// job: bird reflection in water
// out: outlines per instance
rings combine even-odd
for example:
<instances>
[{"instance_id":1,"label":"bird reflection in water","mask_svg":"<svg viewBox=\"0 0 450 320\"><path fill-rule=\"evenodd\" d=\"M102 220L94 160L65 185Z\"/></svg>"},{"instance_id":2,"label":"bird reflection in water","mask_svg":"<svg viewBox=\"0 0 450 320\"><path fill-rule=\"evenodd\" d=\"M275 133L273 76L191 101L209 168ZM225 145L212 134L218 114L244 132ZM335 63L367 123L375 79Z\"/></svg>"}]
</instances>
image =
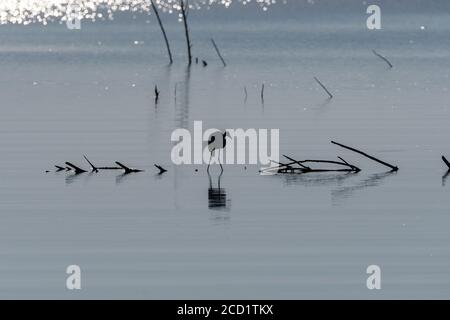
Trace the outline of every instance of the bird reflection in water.
<instances>
[{"instance_id":1,"label":"bird reflection in water","mask_svg":"<svg viewBox=\"0 0 450 320\"><path fill-rule=\"evenodd\" d=\"M446 185L446 181L448 177L450 174L450 170L449 170L443 175L442 180L442 186L444 187Z\"/></svg>"},{"instance_id":2,"label":"bird reflection in water","mask_svg":"<svg viewBox=\"0 0 450 320\"><path fill-rule=\"evenodd\" d=\"M211 175L208 171L209 184L208 195L208 205L209 209L214 210L224 210L228 211L229 209L229 204L230 200L228 199L227 198L226 190L225 189L221 187L221 178L223 174L223 170L218 177L217 188L213 187L213 184Z\"/></svg>"}]
</instances>

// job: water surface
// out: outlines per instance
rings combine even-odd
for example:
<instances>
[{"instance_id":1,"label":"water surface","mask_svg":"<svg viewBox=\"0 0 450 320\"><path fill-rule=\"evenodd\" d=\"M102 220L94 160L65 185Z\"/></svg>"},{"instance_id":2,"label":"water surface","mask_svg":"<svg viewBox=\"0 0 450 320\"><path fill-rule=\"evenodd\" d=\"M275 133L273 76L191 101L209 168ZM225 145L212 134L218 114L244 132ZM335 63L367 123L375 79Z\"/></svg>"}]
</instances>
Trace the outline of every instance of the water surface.
<instances>
[{"instance_id":1,"label":"water surface","mask_svg":"<svg viewBox=\"0 0 450 320\"><path fill-rule=\"evenodd\" d=\"M114 21L83 22L81 31L67 30L63 24L2 25L0 29L0 94L1 98L0 137L0 298L289 298L450 298L449 189L440 155L450 155L448 132L450 125L449 58L449 6L443 2L420 2L404 10L392 4L383 13L383 31L372 32L365 29L365 6L354 1L345 7L323 5L277 5L264 12L252 6L190 11L194 56L209 62L207 69L199 65L186 68L184 36L176 15L163 15L173 48L175 64L169 67L160 31L154 19L142 13L119 13ZM280 128L280 152L299 158L336 159L337 154L364 169L359 174L336 174L259 176L257 166L227 166L219 184L219 167L212 168L211 180L204 166L173 166L170 159L170 133L177 128L192 128L194 120L202 120L205 128ZM113 171L75 176L54 172L53 165L70 161L88 168L81 155L85 154L100 167L118 160L147 171L125 176ZM330 144L330 139L361 148L401 167L399 173L387 173L384 167ZM65 289L65 268L74 263L82 268L82 290L74 293ZM382 267L382 291L367 291L365 268L373 263ZM229 64L224 69L209 41L213 36ZM313 80L316 75L336 96L331 102ZM373 48L389 58L395 67L391 70L371 53ZM161 90L160 102L155 106L152 90L156 84ZM170 171L159 177L153 163L161 164ZM261 83L266 85L264 105L259 98ZM244 102L244 86L248 91L248 100Z\"/></svg>"}]
</instances>

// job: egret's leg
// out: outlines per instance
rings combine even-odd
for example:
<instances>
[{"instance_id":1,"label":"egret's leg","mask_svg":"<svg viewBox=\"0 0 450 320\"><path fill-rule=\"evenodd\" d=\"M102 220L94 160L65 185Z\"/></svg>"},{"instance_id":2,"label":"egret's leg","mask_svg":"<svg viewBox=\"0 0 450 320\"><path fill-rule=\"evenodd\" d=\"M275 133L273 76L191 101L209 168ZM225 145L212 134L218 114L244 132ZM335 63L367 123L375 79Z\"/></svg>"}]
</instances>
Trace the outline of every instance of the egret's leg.
<instances>
[{"instance_id":1,"label":"egret's leg","mask_svg":"<svg viewBox=\"0 0 450 320\"><path fill-rule=\"evenodd\" d=\"M219 148L219 158L218 159L221 170L222 173L223 171L223 167L220 161L220 155L221 151Z\"/></svg>"},{"instance_id":2,"label":"egret's leg","mask_svg":"<svg viewBox=\"0 0 450 320\"><path fill-rule=\"evenodd\" d=\"M209 170L212 158L212 155L215 149L213 149L210 154L210 157L207 169L208 174L209 172Z\"/></svg>"}]
</instances>

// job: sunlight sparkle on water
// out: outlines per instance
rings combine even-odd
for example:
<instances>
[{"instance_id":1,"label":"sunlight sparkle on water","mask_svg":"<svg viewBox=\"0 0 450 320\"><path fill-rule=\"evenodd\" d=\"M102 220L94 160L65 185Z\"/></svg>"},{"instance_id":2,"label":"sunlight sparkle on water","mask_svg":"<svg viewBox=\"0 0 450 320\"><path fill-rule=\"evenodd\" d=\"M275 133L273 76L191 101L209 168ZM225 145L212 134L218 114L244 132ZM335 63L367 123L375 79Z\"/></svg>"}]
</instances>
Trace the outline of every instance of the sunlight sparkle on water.
<instances>
[{"instance_id":1,"label":"sunlight sparkle on water","mask_svg":"<svg viewBox=\"0 0 450 320\"><path fill-rule=\"evenodd\" d=\"M150 12L151 6L151 0L19 0L0 0L0 24L12 23L17 24L27 24L36 22L46 24L51 21L66 21L73 18L94 20L99 19L113 18L114 12L126 11L137 12ZM233 0L190 0L188 3L190 9L199 9L216 5L227 8L232 4ZM168 13L178 12L180 9L180 0L153 0L159 9ZM246 5L253 3L261 7L264 11L271 5L276 3L276 0L234 0L235 3ZM77 16L74 17L74 8L76 8Z\"/></svg>"}]
</instances>

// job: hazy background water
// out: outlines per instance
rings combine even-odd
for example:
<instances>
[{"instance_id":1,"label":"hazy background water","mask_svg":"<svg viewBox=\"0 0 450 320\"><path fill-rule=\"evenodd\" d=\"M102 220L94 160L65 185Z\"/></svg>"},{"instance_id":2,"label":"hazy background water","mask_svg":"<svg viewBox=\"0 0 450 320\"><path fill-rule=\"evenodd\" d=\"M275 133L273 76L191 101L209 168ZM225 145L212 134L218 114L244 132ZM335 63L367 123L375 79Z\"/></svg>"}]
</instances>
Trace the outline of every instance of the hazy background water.
<instances>
[{"instance_id":1,"label":"hazy background water","mask_svg":"<svg viewBox=\"0 0 450 320\"><path fill-rule=\"evenodd\" d=\"M449 72L450 68L449 7L444 1L382 2L382 31L366 30L366 5L358 1L307 4L292 2L263 11L250 6L191 11L190 20L194 56L209 61L207 69L195 64L187 70L182 26L175 15L163 15L174 52L175 64L169 68L158 24L145 14L123 13L110 22L83 23L81 31L72 31L59 24L20 26L3 25L0 29L0 87L1 105L0 128L0 298L417 298L450 298L449 187L442 178L446 170L439 156L450 153L449 137L450 117ZM361 174L329 174L294 176L259 176L257 166L227 166L221 180L221 191L211 189L205 166L173 166L170 160L170 133L177 127L191 128L194 120L203 120L205 128L280 128L280 152L299 158L335 158L338 154L362 167ZM83 153L98 165L111 165L116 159L147 172L123 177L113 171L75 176L53 172L53 165L71 161L85 167ZM359 147L401 167L397 174L387 174L385 168L330 144L331 139ZM65 288L65 268L74 263L82 268L82 291L70 292ZM374 263L382 267L382 291L369 291L366 287L366 267ZM229 64L223 69L209 41L213 36ZM313 80L317 75L336 96L330 102ZM371 53L372 48L387 56L395 66L391 71ZM161 100L156 107L152 97L155 84L161 89ZM169 173L157 177L154 162L169 168ZM217 189L219 168L212 168L212 186ZM265 104L260 103L259 92L261 84L266 83ZM244 103L244 85L248 90L248 101Z\"/></svg>"}]
</instances>

